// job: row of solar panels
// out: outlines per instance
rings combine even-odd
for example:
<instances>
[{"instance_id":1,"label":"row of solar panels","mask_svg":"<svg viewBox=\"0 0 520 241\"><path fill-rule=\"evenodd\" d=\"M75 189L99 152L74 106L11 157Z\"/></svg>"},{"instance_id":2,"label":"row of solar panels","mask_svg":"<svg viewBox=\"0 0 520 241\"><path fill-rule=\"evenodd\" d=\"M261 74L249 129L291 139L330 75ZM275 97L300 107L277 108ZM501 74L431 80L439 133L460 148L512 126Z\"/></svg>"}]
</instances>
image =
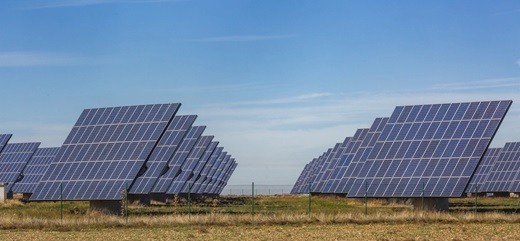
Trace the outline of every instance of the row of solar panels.
<instances>
[{"instance_id":1,"label":"row of solar panels","mask_svg":"<svg viewBox=\"0 0 520 241\"><path fill-rule=\"evenodd\" d=\"M212 136L201 136L206 126L193 126L197 115L176 115L180 103L168 104L146 105L88 109L84 110L61 147L51 148L38 148L40 143L8 143L11 134L0 135L0 182L8 183L7 191L15 193L32 193L30 200L108 200L120 200L122 191L127 189L129 194L177 194L181 193L220 194L237 166L235 161Z\"/></svg>"},{"instance_id":2,"label":"row of solar panels","mask_svg":"<svg viewBox=\"0 0 520 241\"><path fill-rule=\"evenodd\" d=\"M459 197L463 195L472 177L508 110L513 101L490 101L425 105L397 106L389 118L377 118L370 128L358 129L353 137L348 137L307 164L292 189L292 193L309 193L339 194L355 197Z\"/></svg>"}]
</instances>

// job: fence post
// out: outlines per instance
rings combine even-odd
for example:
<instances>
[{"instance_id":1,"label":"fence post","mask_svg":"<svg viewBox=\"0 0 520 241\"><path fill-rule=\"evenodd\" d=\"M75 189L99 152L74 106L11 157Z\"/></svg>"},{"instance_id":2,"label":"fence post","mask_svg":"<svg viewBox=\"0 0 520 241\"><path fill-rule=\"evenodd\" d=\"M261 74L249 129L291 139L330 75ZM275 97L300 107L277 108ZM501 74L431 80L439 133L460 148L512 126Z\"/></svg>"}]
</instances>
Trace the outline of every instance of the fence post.
<instances>
[{"instance_id":1,"label":"fence post","mask_svg":"<svg viewBox=\"0 0 520 241\"><path fill-rule=\"evenodd\" d=\"M367 199L368 185L366 181L365 184L365 198L364 196L365 202L365 216L367 216L368 212L367 203Z\"/></svg>"},{"instance_id":2,"label":"fence post","mask_svg":"<svg viewBox=\"0 0 520 241\"><path fill-rule=\"evenodd\" d=\"M62 183L60 183L60 225L64 224L63 223L63 192Z\"/></svg>"},{"instance_id":3,"label":"fence post","mask_svg":"<svg viewBox=\"0 0 520 241\"><path fill-rule=\"evenodd\" d=\"M308 197L309 195L308 202L308 215L310 219L311 215L311 185L309 182L308 187Z\"/></svg>"},{"instance_id":4,"label":"fence post","mask_svg":"<svg viewBox=\"0 0 520 241\"><path fill-rule=\"evenodd\" d=\"M252 206L251 210L252 220L253 225L254 223L254 205L255 205L254 201L255 191L254 186L254 182L252 182Z\"/></svg>"}]
</instances>

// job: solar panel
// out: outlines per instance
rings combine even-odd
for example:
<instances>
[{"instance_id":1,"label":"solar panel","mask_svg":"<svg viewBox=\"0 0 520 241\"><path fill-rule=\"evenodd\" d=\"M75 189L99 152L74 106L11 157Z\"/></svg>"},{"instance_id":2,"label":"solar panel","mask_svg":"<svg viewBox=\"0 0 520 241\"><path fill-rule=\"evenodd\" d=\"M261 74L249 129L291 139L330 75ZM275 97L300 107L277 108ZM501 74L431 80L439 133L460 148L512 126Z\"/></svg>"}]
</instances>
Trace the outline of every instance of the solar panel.
<instances>
[{"instance_id":1,"label":"solar panel","mask_svg":"<svg viewBox=\"0 0 520 241\"><path fill-rule=\"evenodd\" d=\"M334 172L340 161L342 153L344 152L347 146L351 139L351 137L346 137L343 143L341 143L338 149L332 157L330 163L326 169L325 174L324 172L323 176L319 182L316 192L321 193L323 193L326 188L327 185L331 178L333 178L337 173Z\"/></svg>"},{"instance_id":2,"label":"solar panel","mask_svg":"<svg viewBox=\"0 0 520 241\"><path fill-rule=\"evenodd\" d=\"M34 153L40 144L41 143L10 143L5 145L5 146L0 154L0 182L8 183L6 190L7 193L11 192L11 189L25 167L27 163Z\"/></svg>"},{"instance_id":3,"label":"solar panel","mask_svg":"<svg viewBox=\"0 0 520 241\"><path fill-rule=\"evenodd\" d=\"M196 192L199 193L207 193L211 190L212 186L216 181L218 173L221 171L225 164L225 160L227 156L228 158L227 152L221 152L219 156L215 162L207 176L206 181L202 184L200 189Z\"/></svg>"},{"instance_id":4,"label":"solar panel","mask_svg":"<svg viewBox=\"0 0 520 241\"><path fill-rule=\"evenodd\" d=\"M466 189L466 193L474 193L475 191L480 192L486 181L488 176L491 171L491 169L498 158L502 149L503 148L488 148L486 152L478 166Z\"/></svg>"},{"instance_id":5,"label":"solar panel","mask_svg":"<svg viewBox=\"0 0 520 241\"><path fill-rule=\"evenodd\" d=\"M192 187L192 192L195 193L203 193L207 184L211 178L209 175L213 169L214 165L218 165L217 161L223 150L223 147L217 147L210 157L206 164L202 169L200 173L200 177L196 180L194 185Z\"/></svg>"},{"instance_id":6,"label":"solar panel","mask_svg":"<svg viewBox=\"0 0 520 241\"><path fill-rule=\"evenodd\" d=\"M317 180L324 165L329 156L332 154L333 148L329 148L323 155L318 158L317 163L316 163L311 175L309 176L308 183L312 184L311 185L311 192L315 192L316 188L316 180Z\"/></svg>"},{"instance_id":7,"label":"solar panel","mask_svg":"<svg viewBox=\"0 0 520 241\"><path fill-rule=\"evenodd\" d=\"M347 196L356 197L362 197L366 195L373 197L420 197L424 186L424 196L431 197L460 197L464 191L481 158L498 128L512 101L487 101L481 102L404 106L397 106L365 162L366 172L358 175L356 182L358 186L368 186L368 190L358 187L356 192L349 192Z\"/></svg>"},{"instance_id":8,"label":"solar panel","mask_svg":"<svg viewBox=\"0 0 520 241\"><path fill-rule=\"evenodd\" d=\"M297 194L300 187L301 184L302 186L302 183L306 173L307 173L310 166L310 164L306 164L300 175L292 188L290 193L293 194Z\"/></svg>"},{"instance_id":9,"label":"solar panel","mask_svg":"<svg viewBox=\"0 0 520 241\"><path fill-rule=\"evenodd\" d=\"M484 185L480 188L481 192L497 193L500 192L519 192L520 190L519 186L520 180L519 174L520 172L520 142L511 142L505 144L504 148L500 151L499 156L492 167L487 179Z\"/></svg>"},{"instance_id":10,"label":"solar panel","mask_svg":"<svg viewBox=\"0 0 520 241\"><path fill-rule=\"evenodd\" d=\"M195 145L197 141L202 134L206 126L195 126L190 128L190 129L180 145L172 158L168 164L168 169L161 175L152 189L151 193L166 193L166 192L174 179L178 174L183 164L187 158L190 152Z\"/></svg>"},{"instance_id":11,"label":"solar panel","mask_svg":"<svg viewBox=\"0 0 520 241\"><path fill-rule=\"evenodd\" d=\"M201 136L195 145L190 152L188 156L182 165L180 169L178 174L174 177L172 182L166 192L168 194L176 194L181 193L184 186L193 173L193 171L197 165L200 159L211 142L214 136ZM187 187L191 188L194 183L188 183Z\"/></svg>"},{"instance_id":12,"label":"solar panel","mask_svg":"<svg viewBox=\"0 0 520 241\"><path fill-rule=\"evenodd\" d=\"M197 117L196 115L189 115L187 116L175 116L156 146L153 151L150 157L145 163L146 171L136 179L129 191L130 194L147 194L149 193L159 177L166 168L168 164L168 162L172 157L191 126L193 124Z\"/></svg>"},{"instance_id":13,"label":"solar panel","mask_svg":"<svg viewBox=\"0 0 520 241\"><path fill-rule=\"evenodd\" d=\"M358 129L353 137L349 141L343 149L338 158L338 162L334 170L332 175L327 182L326 187L323 191L325 193L346 193L344 189L346 182L349 178L345 178L346 172L349 165L362 142L367 135L368 129ZM353 175L351 173L349 176Z\"/></svg>"},{"instance_id":14,"label":"solar panel","mask_svg":"<svg viewBox=\"0 0 520 241\"><path fill-rule=\"evenodd\" d=\"M301 184L297 192L298 193L308 193L309 191L309 186L311 178L319 163L319 161L322 157L323 155L317 158L313 159L309 164L310 166L308 171L305 175Z\"/></svg>"},{"instance_id":15,"label":"solar panel","mask_svg":"<svg viewBox=\"0 0 520 241\"><path fill-rule=\"evenodd\" d=\"M8 142L12 136L12 134L0 134L0 153L1 153L3 149Z\"/></svg>"},{"instance_id":16,"label":"solar panel","mask_svg":"<svg viewBox=\"0 0 520 241\"><path fill-rule=\"evenodd\" d=\"M163 134L180 106L178 103L168 104L146 105L102 108L88 109L84 110L53 161L46 172L30 200L60 200L60 185L63 185L63 200L121 200L121 191L127 189L131 185L160 138Z\"/></svg>"},{"instance_id":17,"label":"solar panel","mask_svg":"<svg viewBox=\"0 0 520 241\"><path fill-rule=\"evenodd\" d=\"M230 163L231 163L229 168L225 171L221 181L220 180L220 184L217 187L214 192L216 194L221 194L227 183L234 171L237 166L237 164L234 159L235 158L231 158Z\"/></svg>"},{"instance_id":18,"label":"solar panel","mask_svg":"<svg viewBox=\"0 0 520 241\"><path fill-rule=\"evenodd\" d=\"M33 193L52 160L54 159L59 150L59 147L52 147L48 148L38 148L34 153L31 159L30 159L20 175L22 179L18 181L13 185L12 189L13 193Z\"/></svg>"},{"instance_id":19,"label":"solar panel","mask_svg":"<svg viewBox=\"0 0 520 241\"><path fill-rule=\"evenodd\" d=\"M201 173L204 168L205 167L216 148L218 144L218 142L211 142L208 146L204 152L204 153L197 163L196 167L193 169L191 178L185 182L190 185L184 185L183 189L182 189L181 193L188 193L188 191L193 192L195 187L195 185L198 180L201 176Z\"/></svg>"},{"instance_id":20,"label":"solar panel","mask_svg":"<svg viewBox=\"0 0 520 241\"><path fill-rule=\"evenodd\" d=\"M314 192L321 192L322 189L324 185L325 180L323 180L329 178L324 176L331 171L327 172L327 170L330 170L333 160L336 156L338 153L340 148L343 143L337 143L331 150L320 166L319 170L316 175L314 182L312 182L311 187L311 191Z\"/></svg>"},{"instance_id":21,"label":"solar panel","mask_svg":"<svg viewBox=\"0 0 520 241\"><path fill-rule=\"evenodd\" d=\"M366 135L352 159L341 179L340 182L345 183L338 192L348 193L351 192L357 192L361 185L360 181L356 182L359 173L366 173L368 166L365 166L365 161L366 161L376 142L382 132L384 127L390 118L376 118L371 127L368 131Z\"/></svg>"},{"instance_id":22,"label":"solar panel","mask_svg":"<svg viewBox=\"0 0 520 241\"><path fill-rule=\"evenodd\" d=\"M226 156L223 161L223 164L225 165L221 165L221 169L220 167L215 174L214 182L210 184L210 187L212 188L206 189L206 193L213 194L217 194L216 189L217 191L218 186L222 183L223 177L225 174L229 169L232 164L231 157L231 155L226 155Z\"/></svg>"}]
</instances>

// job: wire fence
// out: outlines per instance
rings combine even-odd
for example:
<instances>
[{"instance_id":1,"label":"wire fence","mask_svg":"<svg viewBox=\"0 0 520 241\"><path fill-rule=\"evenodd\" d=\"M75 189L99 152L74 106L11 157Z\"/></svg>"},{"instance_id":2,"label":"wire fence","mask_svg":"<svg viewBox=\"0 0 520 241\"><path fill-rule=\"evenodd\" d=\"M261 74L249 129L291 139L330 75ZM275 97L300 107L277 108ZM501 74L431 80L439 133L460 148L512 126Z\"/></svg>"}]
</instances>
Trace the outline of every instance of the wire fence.
<instances>
[{"instance_id":1,"label":"wire fence","mask_svg":"<svg viewBox=\"0 0 520 241\"><path fill-rule=\"evenodd\" d=\"M269 195L286 195L290 193L294 185L255 185L254 189L255 195L260 195L264 196ZM227 185L223 190L221 194L223 196L227 195L236 196L251 195L252 191L252 187L250 183L249 185Z\"/></svg>"}]
</instances>

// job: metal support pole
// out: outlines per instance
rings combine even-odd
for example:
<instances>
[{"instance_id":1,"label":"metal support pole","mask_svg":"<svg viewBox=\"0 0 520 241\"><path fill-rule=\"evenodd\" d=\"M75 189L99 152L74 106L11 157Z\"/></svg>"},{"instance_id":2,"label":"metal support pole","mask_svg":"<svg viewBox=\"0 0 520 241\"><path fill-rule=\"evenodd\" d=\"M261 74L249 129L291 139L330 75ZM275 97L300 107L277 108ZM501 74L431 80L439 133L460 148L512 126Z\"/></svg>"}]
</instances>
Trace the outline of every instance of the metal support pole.
<instances>
[{"instance_id":1,"label":"metal support pole","mask_svg":"<svg viewBox=\"0 0 520 241\"><path fill-rule=\"evenodd\" d=\"M60 225L64 224L63 223L63 192L62 183L60 183Z\"/></svg>"},{"instance_id":2,"label":"metal support pole","mask_svg":"<svg viewBox=\"0 0 520 241\"><path fill-rule=\"evenodd\" d=\"M252 222L254 225L254 206L255 204L254 199L255 195L254 182L252 182L252 207L251 212L252 218Z\"/></svg>"},{"instance_id":3,"label":"metal support pole","mask_svg":"<svg viewBox=\"0 0 520 241\"><path fill-rule=\"evenodd\" d=\"M367 201L368 185L366 181L365 183L365 198L364 196L365 200L365 215L369 214L368 213Z\"/></svg>"}]
</instances>

